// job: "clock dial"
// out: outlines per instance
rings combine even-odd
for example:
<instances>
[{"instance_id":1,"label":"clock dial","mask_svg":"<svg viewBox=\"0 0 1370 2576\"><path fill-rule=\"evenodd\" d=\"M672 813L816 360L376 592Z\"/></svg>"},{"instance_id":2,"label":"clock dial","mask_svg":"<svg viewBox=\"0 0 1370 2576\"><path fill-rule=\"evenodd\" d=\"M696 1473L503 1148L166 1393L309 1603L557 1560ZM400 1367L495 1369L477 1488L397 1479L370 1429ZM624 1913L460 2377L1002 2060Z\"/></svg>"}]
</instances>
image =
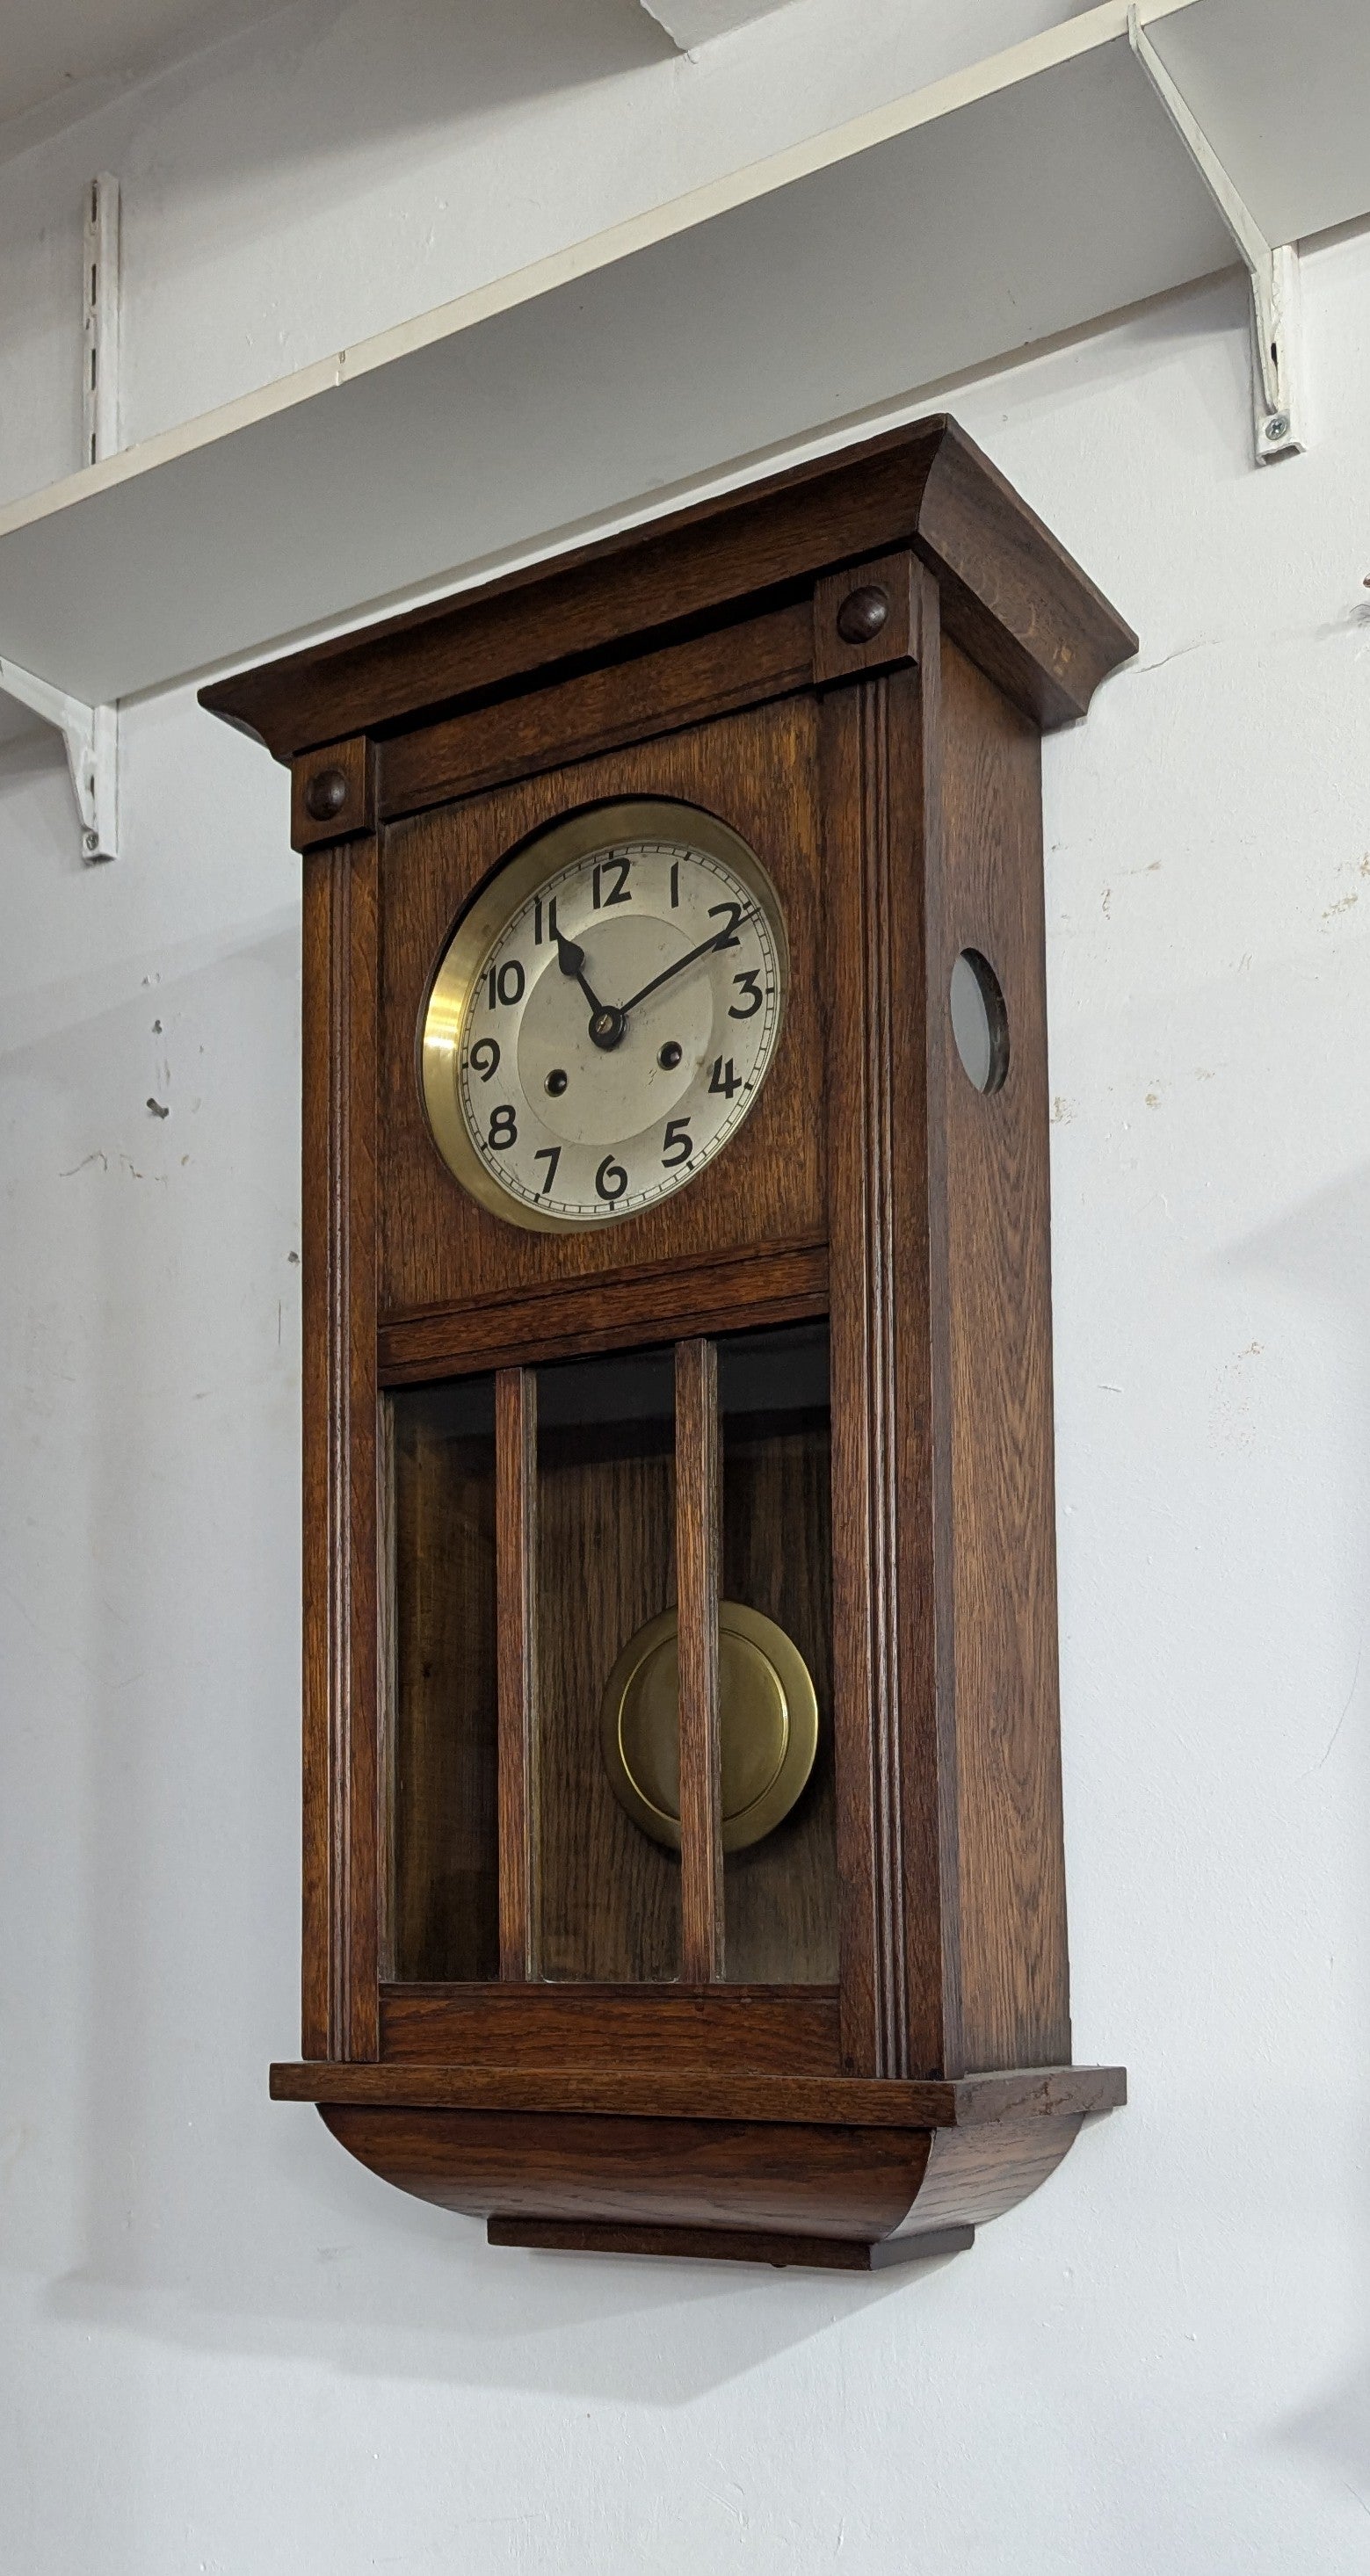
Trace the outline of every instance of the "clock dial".
<instances>
[{"instance_id":1,"label":"clock dial","mask_svg":"<svg viewBox=\"0 0 1370 2576\"><path fill-rule=\"evenodd\" d=\"M515 1222L544 1229L601 1226L654 1206L690 1181L722 1149L751 1109L776 1053L789 968L784 928L775 892L754 854L718 820L687 806L634 802L577 816L547 832L499 871L463 918L439 969L425 1017L422 1050L425 1100L435 1140L454 1172L485 1204Z\"/></svg>"}]
</instances>

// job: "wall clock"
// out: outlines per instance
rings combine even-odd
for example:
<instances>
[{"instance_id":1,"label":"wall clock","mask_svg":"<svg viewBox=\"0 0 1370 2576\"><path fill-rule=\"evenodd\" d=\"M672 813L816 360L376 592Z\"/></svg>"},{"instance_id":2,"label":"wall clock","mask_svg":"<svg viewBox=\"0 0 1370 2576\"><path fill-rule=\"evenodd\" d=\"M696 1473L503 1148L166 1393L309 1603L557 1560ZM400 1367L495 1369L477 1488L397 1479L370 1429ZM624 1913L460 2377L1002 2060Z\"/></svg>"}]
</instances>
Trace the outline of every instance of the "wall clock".
<instances>
[{"instance_id":1,"label":"wall clock","mask_svg":"<svg viewBox=\"0 0 1370 2576\"><path fill-rule=\"evenodd\" d=\"M1058 2165L1087 2114L1123 2101L1121 2069L1071 2065L1056 1679L1040 733L1075 719L1136 639L956 425L939 417L447 604L236 677L203 697L292 766L294 839L304 858L305 1589L303 2050L271 2078L381 2177L485 2221L494 2242L861 2268L957 2249Z\"/></svg>"}]
</instances>

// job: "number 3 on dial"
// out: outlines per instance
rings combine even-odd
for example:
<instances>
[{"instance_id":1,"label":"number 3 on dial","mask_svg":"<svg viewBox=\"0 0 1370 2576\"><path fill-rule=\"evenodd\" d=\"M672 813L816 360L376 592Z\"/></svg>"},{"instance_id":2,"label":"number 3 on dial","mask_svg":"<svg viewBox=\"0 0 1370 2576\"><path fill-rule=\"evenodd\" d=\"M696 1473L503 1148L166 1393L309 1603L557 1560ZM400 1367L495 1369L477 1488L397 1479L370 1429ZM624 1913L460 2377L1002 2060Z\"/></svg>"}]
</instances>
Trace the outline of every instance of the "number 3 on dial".
<instances>
[{"instance_id":1,"label":"number 3 on dial","mask_svg":"<svg viewBox=\"0 0 1370 2576\"><path fill-rule=\"evenodd\" d=\"M422 1089L435 1142L453 1172L486 1207L515 1223L546 1230L602 1226L651 1208L694 1178L728 1142L752 1108L777 1051L788 981L788 946L778 898L759 860L727 826L689 805L636 801L576 815L552 827L498 870L459 923L434 980L422 1027Z\"/></svg>"}]
</instances>

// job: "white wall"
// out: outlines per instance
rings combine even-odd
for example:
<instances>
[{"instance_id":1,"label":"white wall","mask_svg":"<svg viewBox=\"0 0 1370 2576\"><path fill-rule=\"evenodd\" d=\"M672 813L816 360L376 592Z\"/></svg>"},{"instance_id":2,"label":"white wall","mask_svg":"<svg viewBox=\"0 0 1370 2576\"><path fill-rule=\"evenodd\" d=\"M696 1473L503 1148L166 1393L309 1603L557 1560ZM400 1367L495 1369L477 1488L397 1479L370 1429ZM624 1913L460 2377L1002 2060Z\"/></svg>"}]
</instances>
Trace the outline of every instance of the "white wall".
<instances>
[{"instance_id":1,"label":"white wall","mask_svg":"<svg viewBox=\"0 0 1370 2576\"><path fill-rule=\"evenodd\" d=\"M783 2576L946 2568L977 2576L1342 2576L1370 2542L1370 2264L1366 2138L1370 1955L1367 1555L1370 1538L1370 1089L1363 1066L1370 982L1370 237L1319 248L1305 270L1314 450L1298 462L1252 471L1243 295L1226 280L956 396L954 408L1140 630L1141 656L1047 752L1064 1722L1077 2055L1129 2064L1133 2105L1087 2133L1052 2183L953 2264L873 2283L488 2252L478 2227L405 2200L351 2165L310 2112L266 2103L265 2063L297 2046L298 869L286 846L285 775L178 694L127 713L123 859L82 871L61 773L32 745L0 763L0 989L4 989L0 1599L5 1787L0 1822L0 2562L16 2576L421 2576ZM0 427L9 489L27 468L12 394L42 344L41 471L65 465L66 186L116 151L93 131L0 176L9 274L31 281L0 345ZM162 210L143 208L133 382L144 423L234 389L251 354L195 339L176 273L213 280L209 217L185 169ZM389 285L374 205L351 238L316 239L286 337ZM274 312L273 205L307 234L309 185L282 157L269 207L243 181L232 265L239 316Z\"/></svg>"},{"instance_id":2,"label":"white wall","mask_svg":"<svg viewBox=\"0 0 1370 2576\"><path fill-rule=\"evenodd\" d=\"M295 5L135 90L99 114L0 163L0 497L14 497L80 464L79 335L71 327L85 182L103 167L121 178L125 298L123 443L136 441L610 225L1079 13L1075 0L873 0L800 0L683 60L636 0L295 0Z\"/></svg>"}]
</instances>

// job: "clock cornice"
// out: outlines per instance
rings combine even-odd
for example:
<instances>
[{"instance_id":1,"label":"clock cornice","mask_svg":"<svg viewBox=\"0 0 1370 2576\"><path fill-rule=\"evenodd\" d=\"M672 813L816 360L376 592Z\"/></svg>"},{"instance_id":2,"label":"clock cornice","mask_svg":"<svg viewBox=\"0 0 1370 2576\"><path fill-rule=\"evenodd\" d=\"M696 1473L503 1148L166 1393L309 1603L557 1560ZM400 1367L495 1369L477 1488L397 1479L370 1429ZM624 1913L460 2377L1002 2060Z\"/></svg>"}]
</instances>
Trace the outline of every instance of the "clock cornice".
<instances>
[{"instance_id":1,"label":"clock cornice","mask_svg":"<svg viewBox=\"0 0 1370 2576\"><path fill-rule=\"evenodd\" d=\"M727 623L731 613L799 598L826 569L910 546L938 579L944 630L1044 732L1082 718L1101 679L1137 650L1137 638L1096 586L954 420L937 415L511 574L487 585L271 662L202 689L200 703L288 762L316 746L427 724L634 653Z\"/></svg>"}]
</instances>

